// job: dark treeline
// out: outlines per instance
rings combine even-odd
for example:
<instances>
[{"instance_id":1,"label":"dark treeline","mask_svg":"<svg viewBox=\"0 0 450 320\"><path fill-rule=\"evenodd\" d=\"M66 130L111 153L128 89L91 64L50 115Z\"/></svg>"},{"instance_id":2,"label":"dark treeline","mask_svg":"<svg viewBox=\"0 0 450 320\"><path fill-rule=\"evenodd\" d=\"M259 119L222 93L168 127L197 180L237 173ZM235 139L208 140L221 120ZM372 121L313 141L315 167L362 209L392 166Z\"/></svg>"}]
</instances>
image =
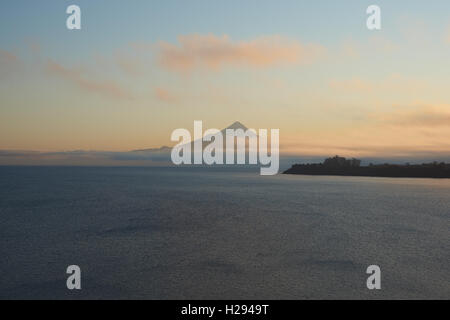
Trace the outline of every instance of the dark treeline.
<instances>
[{"instance_id":1,"label":"dark treeline","mask_svg":"<svg viewBox=\"0 0 450 320\"><path fill-rule=\"evenodd\" d=\"M323 163L313 164L296 164L284 172L286 174L321 175L357 176L386 177L399 177L422 178L450 178L450 164L434 162L433 163L396 165L396 164L386 164L363 166L360 165L361 161L356 159L348 160L344 158L336 156L336 157L326 159Z\"/></svg>"}]
</instances>

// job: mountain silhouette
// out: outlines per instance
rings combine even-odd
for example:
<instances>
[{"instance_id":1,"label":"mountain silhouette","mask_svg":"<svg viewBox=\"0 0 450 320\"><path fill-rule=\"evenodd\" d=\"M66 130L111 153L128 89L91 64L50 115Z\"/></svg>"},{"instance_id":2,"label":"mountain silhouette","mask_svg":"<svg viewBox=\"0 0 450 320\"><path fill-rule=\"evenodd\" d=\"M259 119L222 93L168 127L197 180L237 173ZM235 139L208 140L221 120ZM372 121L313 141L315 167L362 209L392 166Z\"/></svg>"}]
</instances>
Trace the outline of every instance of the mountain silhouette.
<instances>
[{"instance_id":1,"label":"mountain silhouette","mask_svg":"<svg viewBox=\"0 0 450 320\"><path fill-rule=\"evenodd\" d=\"M238 121L235 121L235 122L226 128L221 131L223 132L224 134L227 129L231 129L236 130L241 129L245 131L249 129L244 125Z\"/></svg>"},{"instance_id":2,"label":"mountain silhouette","mask_svg":"<svg viewBox=\"0 0 450 320\"><path fill-rule=\"evenodd\" d=\"M170 153L173 147L163 146L159 148L153 148L139 149L130 151L130 152L137 153ZM220 131L224 137L225 138L226 130L229 129L236 130L241 129L245 132L249 129L239 121L235 121L235 122ZM202 145L204 146L210 143L211 142L207 142L203 141L203 136L202 138ZM189 143L193 146L194 140ZM203 128L204 132L206 128ZM225 144L225 139L224 141Z\"/></svg>"}]
</instances>

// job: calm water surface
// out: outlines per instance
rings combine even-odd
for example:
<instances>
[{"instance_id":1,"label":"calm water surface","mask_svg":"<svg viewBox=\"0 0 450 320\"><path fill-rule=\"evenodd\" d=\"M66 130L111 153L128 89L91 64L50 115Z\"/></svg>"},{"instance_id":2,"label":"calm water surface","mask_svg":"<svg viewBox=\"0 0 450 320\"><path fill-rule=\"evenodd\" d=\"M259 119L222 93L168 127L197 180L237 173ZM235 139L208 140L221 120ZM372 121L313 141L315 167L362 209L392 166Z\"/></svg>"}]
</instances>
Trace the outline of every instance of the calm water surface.
<instances>
[{"instance_id":1,"label":"calm water surface","mask_svg":"<svg viewBox=\"0 0 450 320\"><path fill-rule=\"evenodd\" d=\"M65 298L228 299L309 299L450 298L450 180L343 177L316 177L283 175L264 177L255 172L224 168L119 168L45 167L0 167L0 298ZM82 291L74 292L66 290L66 267L72 264L80 265L82 272ZM366 267L373 264L380 265L382 272L382 291L369 291L366 287Z\"/></svg>"}]
</instances>

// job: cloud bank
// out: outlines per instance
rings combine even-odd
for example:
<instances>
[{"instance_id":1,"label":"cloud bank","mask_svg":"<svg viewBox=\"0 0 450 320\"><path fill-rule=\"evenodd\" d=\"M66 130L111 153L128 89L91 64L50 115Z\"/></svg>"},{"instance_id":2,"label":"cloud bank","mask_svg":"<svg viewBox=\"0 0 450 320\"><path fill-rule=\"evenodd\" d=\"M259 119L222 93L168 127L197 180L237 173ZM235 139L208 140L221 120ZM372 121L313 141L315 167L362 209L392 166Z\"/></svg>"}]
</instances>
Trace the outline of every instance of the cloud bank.
<instances>
[{"instance_id":1,"label":"cloud bank","mask_svg":"<svg viewBox=\"0 0 450 320\"><path fill-rule=\"evenodd\" d=\"M178 37L178 44L173 44L166 42L160 42L158 45L158 57L160 65L166 69L172 71L185 73L200 69L212 71L217 71L229 66L247 66L255 68L267 67L279 65L299 64L311 62L323 54L325 50L322 46L313 44L304 45L296 40L292 40L279 36L267 36L248 41L233 42L229 36L225 35L219 37L212 34L206 35L192 34Z\"/></svg>"},{"instance_id":2,"label":"cloud bank","mask_svg":"<svg viewBox=\"0 0 450 320\"><path fill-rule=\"evenodd\" d=\"M114 82L112 81L101 81L90 79L82 75L82 73L76 70L68 68L54 61L49 60L46 66L46 70L52 74L56 75L74 84L81 89L89 92L96 93L112 98L129 99L131 98L131 94L126 90Z\"/></svg>"}]
</instances>

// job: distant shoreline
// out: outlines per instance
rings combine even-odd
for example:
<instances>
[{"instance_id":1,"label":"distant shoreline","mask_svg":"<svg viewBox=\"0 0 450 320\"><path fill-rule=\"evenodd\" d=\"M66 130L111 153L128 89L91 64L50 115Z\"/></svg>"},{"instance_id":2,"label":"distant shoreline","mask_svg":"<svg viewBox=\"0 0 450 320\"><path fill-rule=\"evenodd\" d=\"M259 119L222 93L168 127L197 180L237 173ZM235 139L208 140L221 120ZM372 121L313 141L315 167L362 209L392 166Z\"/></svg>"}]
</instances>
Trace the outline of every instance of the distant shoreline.
<instances>
[{"instance_id":1,"label":"distant shoreline","mask_svg":"<svg viewBox=\"0 0 450 320\"><path fill-rule=\"evenodd\" d=\"M378 165L360 166L360 160L355 159L349 160L336 156L336 157L326 159L324 163L312 164L295 164L289 169L283 172L283 174L314 175L343 176L385 177L386 178L425 178L450 179L450 164L436 162L417 165L412 165L408 164L402 165L386 164Z\"/></svg>"}]
</instances>

